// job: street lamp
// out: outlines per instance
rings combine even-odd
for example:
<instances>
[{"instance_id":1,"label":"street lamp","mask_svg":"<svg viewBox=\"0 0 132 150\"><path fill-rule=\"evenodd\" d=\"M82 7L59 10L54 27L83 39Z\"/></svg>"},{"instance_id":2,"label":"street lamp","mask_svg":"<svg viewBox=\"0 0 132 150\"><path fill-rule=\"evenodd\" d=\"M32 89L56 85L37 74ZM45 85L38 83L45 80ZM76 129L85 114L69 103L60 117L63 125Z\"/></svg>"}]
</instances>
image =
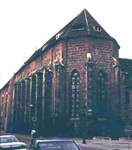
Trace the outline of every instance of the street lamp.
<instances>
[{"instance_id":1,"label":"street lamp","mask_svg":"<svg viewBox=\"0 0 132 150\"><path fill-rule=\"evenodd\" d=\"M82 144L86 144L86 126L87 116L86 111L87 113L87 106L85 104L83 107L82 115L82 119L83 131Z\"/></svg>"},{"instance_id":2,"label":"street lamp","mask_svg":"<svg viewBox=\"0 0 132 150\"><path fill-rule=\"evenodd\" d=\"M87 61L85 65L86 65L87 75L87 80L86 78L87 82L87 103L88 113L92 112L92 106L93 92L93 64L94 66L92 59L92 54L91 53L87 53Z\"/></svg>"},{"instance_id":3,"label":"street lamp","mask_svg":"<svg viewBox=\"0 0 132 150\"><path fill-rule=\"evenodd\" d=\"M87 109L87 107L85 105L84 112L84 117L83 115L84 119L83 117L84 121L83 119L84 125L84 131L83 135L82 144L86 144L86 135L87 131L86 133L87 129L87 125L86 124L87 120L91 118L92 114L93 113L91 108Z\"/></svg>"},{"instance_id":4,"label":"street lamp","mask_svg":"<svg viewBox=\"0 0 132 150\"><path fill-rule=\"evenodd\" d=\"M87 94L86 109L84 110L85 112L85 116L83 117L85 117L84 121L85 125L85 129L83 137L83 142L81 143L86 144L86 134L85 136L87 129L86 131L87 126L86 125L87 119L91 118L89 117L92 116L92 91L93 87L91 86L93 85L92 81L93 83L92 78L92 74L93 68L92 55L91 53L87 53L87 61L85 65L87 70L85 71L87 71L87 75L86 79L87 83Z\"/></svg>"}]
</instances>

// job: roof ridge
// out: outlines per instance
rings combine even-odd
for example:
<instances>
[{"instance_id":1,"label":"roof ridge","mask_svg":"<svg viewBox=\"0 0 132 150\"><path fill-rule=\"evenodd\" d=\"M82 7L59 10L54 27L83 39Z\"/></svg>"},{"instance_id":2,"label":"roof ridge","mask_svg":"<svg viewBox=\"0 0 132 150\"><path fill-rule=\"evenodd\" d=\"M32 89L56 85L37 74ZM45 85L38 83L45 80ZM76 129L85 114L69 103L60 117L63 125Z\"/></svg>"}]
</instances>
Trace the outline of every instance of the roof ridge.
<instances>
[{"instance_id":1,"label":"roof ridge","mask_svg":"<svg viewBox=\"0 0 132 150\"><path fill-rule=\"evenodd\" d=\"M72 28L73 24L75 24L80 15L82 14L83 11L80 14L73 19L74 20L73 23L71 25L68 30L66 31L65 35L67 35L70 30ZM75 19L75 20L74 19Z\"/></svg>"},{"instance_id":2,"label":"roof ridge","mask_svg":"<svg viewBox=\"0 0 132 150\"><path fill-rule=\"evenodd\" d=\"M86 9L82 10L84 11L85 19L87 27L88 34L90 34L90 26L89 25L87 13L86 14L87 10Z\"/></svg>"}]
</instances>

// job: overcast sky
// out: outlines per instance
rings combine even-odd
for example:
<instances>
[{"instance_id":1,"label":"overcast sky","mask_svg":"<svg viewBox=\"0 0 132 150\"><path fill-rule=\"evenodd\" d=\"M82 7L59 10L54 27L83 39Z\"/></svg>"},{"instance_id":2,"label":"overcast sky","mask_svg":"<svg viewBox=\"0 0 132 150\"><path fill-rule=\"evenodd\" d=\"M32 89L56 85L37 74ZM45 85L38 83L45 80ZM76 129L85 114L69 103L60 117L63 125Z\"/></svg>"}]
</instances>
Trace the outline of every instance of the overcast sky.
<instances>
[{"instance_id":1,"label":"overcast sky","mask_svg":"<svg viewBox=\"0 0 132 150\"><path fill-rule=\"evenodd\" d=\"M2 88L6 83L14 74L35 51L37 49L38 49L48 40L62 28L75 17L85 8L90 12L90 13L111 36L115 38L121 47L119 53L121 58L127 58L132 59L132 7L131 0L0 0L0 88Z\"/></svg>"}]
</instances>

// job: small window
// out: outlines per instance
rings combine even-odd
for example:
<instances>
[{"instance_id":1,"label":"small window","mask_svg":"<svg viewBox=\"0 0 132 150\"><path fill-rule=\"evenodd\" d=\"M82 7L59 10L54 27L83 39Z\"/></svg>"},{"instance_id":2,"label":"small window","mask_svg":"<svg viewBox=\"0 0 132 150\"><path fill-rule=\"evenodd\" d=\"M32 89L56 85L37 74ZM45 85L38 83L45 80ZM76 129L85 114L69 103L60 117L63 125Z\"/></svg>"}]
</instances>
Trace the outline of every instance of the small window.
<instances>
[{"instance_id":1,"label":"small window","mask_svg":"<svg viewBox=\"0 0 132 150\"><path fill-rule=\"evenodd\" d=\"M46 49L48 45L46 44L42 47L42 51Z\"/></svg>"},{"instance_id":2,"label":"small window","mask_svg":"<svg viewBox=\"0 0 132 150\"><path fill-rule=\"evenodd\" d=\"M96 26L98 25L94 26L93 25L94 30L98 32L101 32L102 31L100 26Z\"/></svg>"},{"instance_id":3,"label":"small window","mask_svg":"<svg viewBox=\"0 0 132 150\"><path fill-rule=\"evenodd\" d=\"M82 24L78 24L73 26L72 27L72 31L77 31L84 30L85 26Z\"/></svg>"},{"instance_id":4,"label":"small window","mask_svg":"<svg viewBox=\"0 0 132 150\"><path fill-rule=\"evenodd\" d=\"M61 32L56 35L56 40L58 40L61 36L63 33L64 32Z\"/></svg>"}]
</instances>

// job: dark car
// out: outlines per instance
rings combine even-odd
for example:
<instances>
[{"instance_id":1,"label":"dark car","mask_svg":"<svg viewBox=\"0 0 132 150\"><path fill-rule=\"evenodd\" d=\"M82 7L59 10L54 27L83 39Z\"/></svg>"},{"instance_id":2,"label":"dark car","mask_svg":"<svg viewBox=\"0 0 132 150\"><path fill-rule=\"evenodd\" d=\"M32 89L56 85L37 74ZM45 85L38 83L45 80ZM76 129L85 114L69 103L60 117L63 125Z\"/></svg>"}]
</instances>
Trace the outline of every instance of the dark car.
<instances>
[{"instance_id":1,"label":"dark car","mask_svg":"<svg viewBox=\"0 0 132 150\"><path fill-rule=\"evenodd\" d=\"M26 150L26 146L27 146L25 143L21 142L13 135L1 135L0 138L0 150Z\"/></svg>"},{"instance_id":2,"label":"dark car","mask_svg":"<svg viewBox=\"0 0 132 150\"><path fill-rule=\"evenodd\" d=\"M35 140L34 144L31 146L30 150L80 150L80 149L76 143L72 140Z\"/></svg>"}]
</instances>

